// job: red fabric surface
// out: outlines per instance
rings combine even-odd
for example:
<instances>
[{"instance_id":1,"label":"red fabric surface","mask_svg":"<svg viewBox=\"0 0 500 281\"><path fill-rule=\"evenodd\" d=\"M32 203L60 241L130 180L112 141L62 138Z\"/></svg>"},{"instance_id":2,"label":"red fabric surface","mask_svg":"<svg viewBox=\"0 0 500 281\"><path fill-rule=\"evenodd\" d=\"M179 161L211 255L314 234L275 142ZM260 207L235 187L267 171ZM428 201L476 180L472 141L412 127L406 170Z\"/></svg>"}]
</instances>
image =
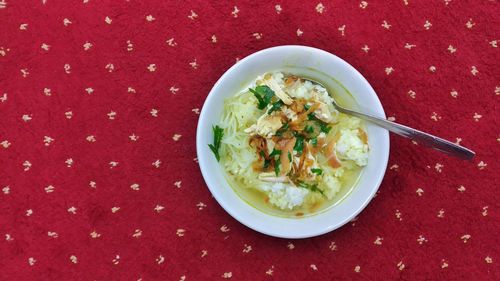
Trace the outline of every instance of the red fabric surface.
<instances>
[{"instance_id":1,"label":"red fabric surface","mask_svg":"<svg viewBox=\"0 0 500 281\"><path fill-rule=\"evenodd\" d=\"M321 1L230 2L222 1L38 1L0 0L0 280L225 280L493 280L500 280L498 179L499 131L497 104L500 92L498 41L500 37L500 11L498 1ZM198 112L212 85L235 61L263 48L287 44L301 44L321 48L344 58L361 72L376 90L388 115L401 122L461 143L477 152L477 158L467 163L415 145L403 138L392 136L389 167L378 194L356 220L331 233L306 240L286 240L264 236L241 225L227 214L210 195L196 164L195 135ZM155 71L148 70L149 64L155 64Z\"/></svg>"}]
</instances>

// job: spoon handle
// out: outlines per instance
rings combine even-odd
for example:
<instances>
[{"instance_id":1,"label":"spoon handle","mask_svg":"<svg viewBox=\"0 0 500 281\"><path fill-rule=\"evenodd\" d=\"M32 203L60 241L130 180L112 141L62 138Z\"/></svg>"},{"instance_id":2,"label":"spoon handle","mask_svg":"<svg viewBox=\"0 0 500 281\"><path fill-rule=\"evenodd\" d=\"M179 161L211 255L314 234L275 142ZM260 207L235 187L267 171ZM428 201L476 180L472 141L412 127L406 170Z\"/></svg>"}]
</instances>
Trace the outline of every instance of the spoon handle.
<instances>
[{"instance_id":1,"label":"spoon handle","mask_svg":"<svg viewBox=\"0 0 500 281\"><path fill-rule=\"evenodd\" d=\"M472 159L476 154L471 150L446 140L430 134L393 122L367 114L354 111L337 106L337 108L340 112L358 117L365 120L369 121L394 133L414 140L424 145L458 158L468 160Z\"/></svg>"}]
</instances>

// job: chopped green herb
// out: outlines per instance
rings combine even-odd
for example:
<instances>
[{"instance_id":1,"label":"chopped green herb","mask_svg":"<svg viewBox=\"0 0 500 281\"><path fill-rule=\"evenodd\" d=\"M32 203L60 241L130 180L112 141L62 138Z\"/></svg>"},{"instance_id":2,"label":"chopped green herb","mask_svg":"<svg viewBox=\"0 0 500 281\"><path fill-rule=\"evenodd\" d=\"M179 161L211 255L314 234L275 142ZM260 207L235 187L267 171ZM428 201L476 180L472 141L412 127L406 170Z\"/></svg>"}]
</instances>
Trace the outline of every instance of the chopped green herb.
<instances>
[{"instance_id":1,"label":"chopped green herb","mask_svg":"<svg viewBox=\"0 0 500 281\"><path fill-rule=\"evenodd\" d=\"M263 168L266 169L269 167L271 161L267 159L264 159L264 164Z\"/></svg>"},{"instance_id":2,"label":"chopped green herb","mask_svg":"<svg viewBox=\"0 0 500 281\"><path fill-rule=\"evenodd\" d=\"M281 150L273 149L273 150L269 156L271 158L277 155L280 155L281 154Z\"/></svg>"},{"instance_id":3,"label":"chopped green herb","mask_svg":"<svg viewBox=\"0 0 500 281\"><path fill-rule=\"evenodd\" d=\"M281 163L279 157L278 160L275 161L274 169L276 177L277 176L278 176L280 172L280 165Z\"/></svg>"},{"instance_id":4,"label":"chopped green herb","mask_svg":"<svg viewBox=\"0 0 500 281\"><path fill-rule=\"evenodd\" d=\"M313 113L309 113L308 116L308 120L316 120L316 118L314 114Z\"/></svg>"},{"instance_id":5,"label":"chopped green herb","mask_svg":"<svg viewBox=\"0 0 500 281\"><path fill-rule=\"evenodd\" d=\"M261 150L260 152L260 156L264 158L265 158L265 154L264 151Z\"/></svg>"},{"instance_id":6,"label":"chopped green herb","mask_svg":"<svg viewBox=\"0 0 500 281\"><path fill-rule=\"evenodd\" d=\"M267 114L271 114L271 113L280 109L284 104L281 100L278 101L273 103L271 108L268 110Z\"/></svg>"},{"instance_id":7,"label":"chopped green herb","mask_svg":"<svg viewBox=\"0 0 500 281\"><path fill-rule=\"evenodd\" d=\"M315 131L314 130L313 126L309 125L307 125L306 127L305 125L304 131L310 134L311 134Z\"/></svg>"},{"instance_id":8,"label":"chopped green herb","mask_svg":"<svg viewBox=\"0 0 500 281\"><path fill-rule=\"evenodd\" d=\"M304 104L304 108L306 111L310 109L311 106L306 104L305 106Z\"/></svg>"},{"instance_id":9,"label":"chopped green herb","mask_svg":"<svg viewBox=\"0 0 500 281\"><path fill-rule=\"evenodd\" d=\"M322 133L323 131L326 135L327 134L330 132L331 128L332 127L328 126L329 125L323 122L318 122Z\"/></svg>"},{"instance_id":10,"label":"chopped green herb","mask_svg":"<svg viewBox=\"0 0 500 281\"><path fill-rule=\"evenodd\" d=\"M258 109L263 109L270 103L272 98L274 95L274 91L267 86L263 85L259 86L258 86L254 89L249 89L250 93L251 91L257 99L258 101Z\"/></svg>"},{"instance_id":11,"label":"chopped green herb","mask_svg":"<svg viewBox=\"0 0 500 281\"><path fill-rule=\"evenodd\" d=\"M298 183L299 188L300 187L305 188L311 190L313 192L317 192L321 194L326 197L324 193L321 189L319 189L317 184L308 184L304 182L300 181Z\"/></svg>"},{"instance_id":12,"label":"chopped green herb","mask_svg":"<svg viewBox=\"0 0 500 281\"><path fill-rule=\"evenodd\" d=\"M291 163L292 159L292 156L289 150L288 155L288 159Z\"/></svg>"},{"instance_id":13,"label":"chopped green herb","mask_svg":"<svg viewBox=\"0 0 500 281\"><path fill-rule=\"evenodd\" d=\"M219 148L220 150L221 141L224 134L224 132L222 128L217 125L212 127L214 137L213 144L208 144L209 148L211 149L215 156L218 162L219 160L220 162Z\"/></svg>"},{"instance_id":14,"label":"chopped green herb","mask_svg":"<svg viewBox=\"0 0 500 281\"><path fill-rule=\"evenodd\" d=\"M312 167L311 172L318 175L322 175L322 171L323 173L322 169L318 168L313 168Z\"/></svg>"},{"instance_id":15,"label":"chopped green herb","mask_svg":"<svg viewBox=\"0 0 500 281\"><path fill-rule=\"evenodd\" d=\"M287 132L285 131L289 128L289 124L287 123L285 123L281 128L276 131L275 136L282 136L284 132Z\"/></svg>"},{"instance_id":16,"label":"chopped green herb","mask_svg":"<svg viewBox=\"0 0 500 281\"><path fill-rule=\"evenodd\" d=\"M318 141L316 137L314 138L312 138L311 141L312 144L315 148L317 145L317 143Z\"/></svg>"},{"instance_id":17,"label":"chopped green herb","mask_svg":"<svg viewBox=\"0 0 500 281\"><path fill-rule=\"evenodd\" d=\"M304 145L304 137L300 135L296 135L296 141L295 145L293 149L299 153L302 153Z\"/></svg>"}]
</instances>

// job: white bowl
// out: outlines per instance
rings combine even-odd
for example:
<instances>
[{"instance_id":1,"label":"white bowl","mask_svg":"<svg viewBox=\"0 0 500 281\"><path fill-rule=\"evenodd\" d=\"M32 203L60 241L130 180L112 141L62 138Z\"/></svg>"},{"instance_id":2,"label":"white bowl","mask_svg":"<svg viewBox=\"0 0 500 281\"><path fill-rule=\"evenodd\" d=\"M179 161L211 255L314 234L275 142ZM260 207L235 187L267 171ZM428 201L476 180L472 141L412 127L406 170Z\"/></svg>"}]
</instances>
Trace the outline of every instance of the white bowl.
<instances>
[{"instance_id":1,"label":"white bowl","mask_svg":"<svg viewBox=\"0 0 500 281\"><path fill-rule=\"evenodd\" d=\"M241 92L259 75L269 71L282 70L298 75L303 75L324 83L332 78L336 79L353 95L361 110L379 117L385 118L384 110L374 90L362 75L344 60L328 52L314 48L302 46L280 46L259 51L241 60L224 73L211 90L203 106L198 122L196 142L198 159L201 171L206 183L215 199L230 215L243 224L259 232L276 237L289 238L304 238L324 234L340 227L351 220L362 211L374 196L383 178L387 165L389 153L389 136L386 130L370 124L366 124L370 150L368 165L364 169L358 182L349 195L338 204L318 214L301 218L286 218L269 215L249 205L242 200L229 185L225 178L223 168L216 160L208 146L213 140L212 125L219 124L223 109L224 99Z\"/></svg>"}]
</instances>

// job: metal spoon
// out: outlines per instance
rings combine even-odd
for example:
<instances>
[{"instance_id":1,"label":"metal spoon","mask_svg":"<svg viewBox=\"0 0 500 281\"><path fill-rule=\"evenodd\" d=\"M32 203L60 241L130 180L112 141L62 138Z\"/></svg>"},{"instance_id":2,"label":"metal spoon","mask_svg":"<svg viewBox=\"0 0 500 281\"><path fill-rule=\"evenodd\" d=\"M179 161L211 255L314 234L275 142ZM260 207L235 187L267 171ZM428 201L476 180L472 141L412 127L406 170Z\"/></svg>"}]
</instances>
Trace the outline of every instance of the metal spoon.
<instances>
[{"instance_id":1,"label":"metal spoon","mask_svg":"<svg viewBox=\"0 0 500 281\"><path fill-rule=\"evenodd\" d=\"M332 96L334 106L339 112L357 117L366 120L401 136L409 138L434 149L442 152L451 156L457 157L461 159L468 160L472 159L476 153L469 149L456 144L449 141L427 133L393 122L368 114L344 108L337 103ZM313 83L317 84L325 88L321 83L308 79Z\"/></svg>"}]
</instances>

